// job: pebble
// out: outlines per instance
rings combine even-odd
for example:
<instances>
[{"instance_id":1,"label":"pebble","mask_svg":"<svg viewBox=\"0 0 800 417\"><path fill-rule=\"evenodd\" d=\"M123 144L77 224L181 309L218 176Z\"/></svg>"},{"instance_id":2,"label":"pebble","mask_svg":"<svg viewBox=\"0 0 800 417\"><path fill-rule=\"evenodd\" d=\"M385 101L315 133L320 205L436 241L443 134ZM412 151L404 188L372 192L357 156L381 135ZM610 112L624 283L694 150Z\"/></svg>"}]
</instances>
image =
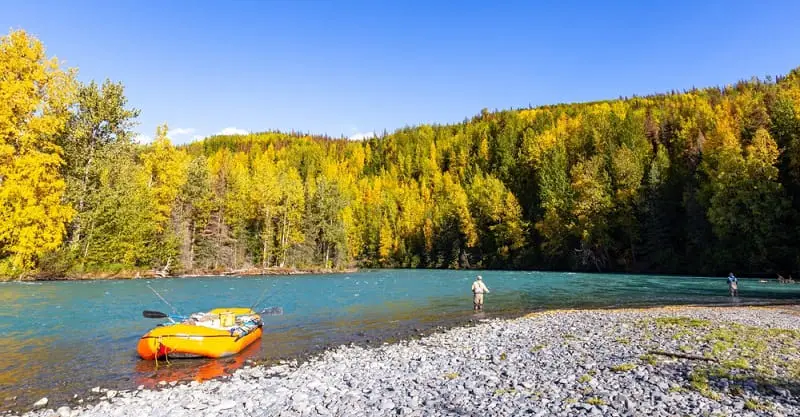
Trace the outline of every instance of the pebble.
<instances>
[{"instance_id":1,"label":"pebble","mask_svg":"<svg viewBox=\"0 0 800 417\"><path fill-rule=\"evenodd\" d=\"M233 408L236 406L236 402L232 400L224 400L216 407L220 410L225 410Z\"/></svg>"},{"instance_id":2,"label":"pebble","mask_svg":"<svg viewBox=\"0 0 800 417\"><path fill-rule=\"evenodd\" d=\"M48 398L46 397L44 397L34 403L33 406L34 409L37 409L45 407L48 403Z\"/></svg>"}]
</instances>

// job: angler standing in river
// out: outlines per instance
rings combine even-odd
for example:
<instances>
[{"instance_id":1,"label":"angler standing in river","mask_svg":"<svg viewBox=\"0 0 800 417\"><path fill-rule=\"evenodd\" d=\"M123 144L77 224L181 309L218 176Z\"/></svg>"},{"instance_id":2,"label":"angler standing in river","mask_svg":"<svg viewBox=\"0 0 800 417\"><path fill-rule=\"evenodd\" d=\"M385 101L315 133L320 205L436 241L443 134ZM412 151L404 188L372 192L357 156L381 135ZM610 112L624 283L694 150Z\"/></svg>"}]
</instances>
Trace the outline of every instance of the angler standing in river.
<instances>
[{"instance_id":1,"label":"angler standing in river","mask_svg":"<svg viewBox=\"0 0 800 417\"><path fill-rule=\"evenodd\" d=\"M484 293L490 293L489 289L484 284L480 275L478 275L472 286L473 297L474 311L482 310L483 306Z\"/></svg>"},{"instance_id":2,"label":"angler standing in river","mask_svg":"<svg viewBox=\"0 0 800 417\"><path fill-rule=\"evenodd\" d=\"M738 280L734 275L732 272L730 272L727 281L729 287L729 291L731 296L738 296Z\"/></svg>"}]
</instances>

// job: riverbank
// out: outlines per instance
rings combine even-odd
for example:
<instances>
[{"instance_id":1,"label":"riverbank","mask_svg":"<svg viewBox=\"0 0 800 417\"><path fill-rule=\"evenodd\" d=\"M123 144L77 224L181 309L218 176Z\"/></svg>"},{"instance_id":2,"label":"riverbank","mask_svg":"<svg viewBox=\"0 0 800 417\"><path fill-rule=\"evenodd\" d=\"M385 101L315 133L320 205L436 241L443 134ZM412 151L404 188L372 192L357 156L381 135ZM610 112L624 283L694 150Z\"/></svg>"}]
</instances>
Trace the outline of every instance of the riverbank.
<instances>
[{"instance_id":1,"label":"riverbank","mask_svg":"<svg viewBox=\"0 0 800 417\"><path fill-rule=\"evenodd\" d=\"M796 308L768 307L679 307L650 309L549 311L515 319L494 319L412 340L371 348L340 346L299 365L257 366L239 370L233 376L220 380L176 385L158 390L111 391L95 393L107 399L90 405L58 409L58 416L211 415L293 416L316 415L563 415L800 415L800 312ZM56 413L39 410L25 416L44 416Z\"/></svg>"},{"instance_id":2,"label":"riverbank","mask_svg":"<svg viewBox=\"0 0 800 417\"><path fill-rule=\"evenodd\" d=\"M22 279L22 281L73 281L96 280L131 279L187 278L222 276L283 276L296 275L353 273L358 272L358 268L333 269L329 268L300 268L271 267L267 268L249 268L237 269L201 270L197 269L193 270L177 271L173 273L165 273L153 270L135 270L101 271L57 274L45 273L33 274Z\"/></svg>"}]
</instances>

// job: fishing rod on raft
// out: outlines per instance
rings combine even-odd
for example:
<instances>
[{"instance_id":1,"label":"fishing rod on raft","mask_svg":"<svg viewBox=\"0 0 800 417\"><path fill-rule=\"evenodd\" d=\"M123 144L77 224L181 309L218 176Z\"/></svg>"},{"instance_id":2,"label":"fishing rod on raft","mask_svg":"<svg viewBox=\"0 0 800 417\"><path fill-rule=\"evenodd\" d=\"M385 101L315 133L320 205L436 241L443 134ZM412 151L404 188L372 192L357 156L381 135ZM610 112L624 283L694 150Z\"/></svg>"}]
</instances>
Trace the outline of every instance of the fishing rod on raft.
<instances>
[{"instance_id":1,"label":"fishing rod on raft","mask_svg":"<svg viewBox=\"0 0 800 417\"><path fill-rule=\"evenodd\" d=\"M180 313L176 307L175 307L156 291L153 287L148 284L145 285L162 301L168 306L172 309L173 314L178 317L183 317ZM170 321L175 322L172 317L163 313L155 311L151 311L145 310L142 315L147 318L168 318Z\"/></svg>"},{"instance_id":2,"label":"fishing rod on raft","mask_svg":"<svg viewBox=\"0 0 800 417\"><path fill-rule=\"evenodd\" d=\"M259 305L263 302L273 297L276 293L275 291L267 296L267 292L274 287L267 286L262 292L258 299L250 306L250 309L253 310ZM259 312L259 314L264 315L282 315L284 310L280 307L268 307Z\"/></svg>"},{"instance_id":3,"label":"fishing rod on raft","mask_svg":"<svg viewBox=\"0 0 800 417\"><path fill-rule=\"evenodd\" d=\"M172 309L175 318L186 318L180 312L151 286L149 284L145 285L163 302ZM155 311L145 310L142 315L147 318L166 318L174 323L175 321L173 317L161 312ZM251 305L250 310L252 310L264 301L269 299L277 293L273 293L265 298L271 287L267 286L261 294L261 296ZM280 306L264 308L259 314L264 315L283 315L283 310Z\"/></svg>"}]
</instances>

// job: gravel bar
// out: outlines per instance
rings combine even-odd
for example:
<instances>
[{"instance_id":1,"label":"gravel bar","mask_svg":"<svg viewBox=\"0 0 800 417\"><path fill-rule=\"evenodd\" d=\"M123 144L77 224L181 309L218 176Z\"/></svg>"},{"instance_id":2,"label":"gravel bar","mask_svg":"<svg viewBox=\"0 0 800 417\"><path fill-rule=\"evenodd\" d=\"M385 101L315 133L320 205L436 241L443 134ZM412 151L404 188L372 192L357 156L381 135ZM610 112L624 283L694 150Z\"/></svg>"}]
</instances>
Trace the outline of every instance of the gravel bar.
<instances>
[{"instance_id":1,"label":"gravel bar","mask_svg":"<svg viewBox=\"0 0 800 417\"><path fill-rule=\"evenodd\" d=\"M411 340L370 348L348 345L331 349L303 363L289 362L280 365L245 367L226 378L198 383L164 384L162 388L118 391L95 388L89 395L104 398L49 410L45 399L23 416L429 416L479 415L484 416L674 416L681 415L704 416L800 416L800 311L791 307L672 307L651 309L550 311L513 319L492 319Z\"/></svg>"}]
</instances>

